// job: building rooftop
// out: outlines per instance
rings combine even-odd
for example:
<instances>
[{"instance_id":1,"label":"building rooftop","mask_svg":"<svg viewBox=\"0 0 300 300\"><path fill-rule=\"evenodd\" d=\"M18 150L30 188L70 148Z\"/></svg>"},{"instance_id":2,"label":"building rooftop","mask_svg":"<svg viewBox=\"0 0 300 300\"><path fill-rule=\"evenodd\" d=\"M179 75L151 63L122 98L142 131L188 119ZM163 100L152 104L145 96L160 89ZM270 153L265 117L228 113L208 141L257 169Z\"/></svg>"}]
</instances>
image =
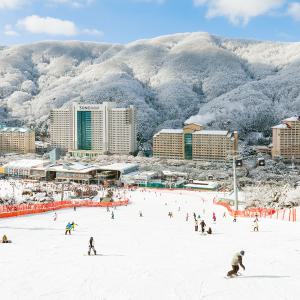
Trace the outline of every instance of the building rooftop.
<instances>
[{"instance_id":1,"label":"building rooftop","mask_svg":"<svg viewBox=\"0 0 300 300\"><path fill-rule=\"evenodd\" d=\"M139 164L127 163L114 163L114 164L102 166L101 166L97 169L104 171L118 171L122 173L128 173L128 171L137 170L139 166L137 165Z\"/></svg>"},{"instance_id":2,"label":"building rooftop","mask_svg":"<svg viewBox=\"0 0 300 300\"><path fill-rule=\"evenodd\" d=\"M294 117L287 118L281 121L283 122L296 121L300 121L300 116L292 116Z\"/></svg>"},{"instance_id":3,"label":"building rooftop","mask_svg":"<svg viewBox=\"0 0 300 300\"><path fill-rule=\"evenodd\" d=\"M16 127L0 127L0 132L18 132L23 133L32 131L32 130L28 128Z\"/></svg>"},{"instance_id":4,"label":"building rooftop","mask_svg":"<svg viewBox=\"0 0 300 300\"><path fill-rule=\"evenodd\" d=\"M274 128L284 129L288 128L286 124L280 124L275 126L271 127Z\"/></svg>"},{"instance_id":5,"label":"building rooftop","mask_svg":"<svg viewBox=\"0 0 300 300\"><path fill-rule=\"evenodd\" d=\"M201 135L217 135L226 136L229 132L225 130L200 130L202 131L197 131L192 134Z\"/></svg>"},{"instance_id":6,"label":"building rooftop","mask_svg":"<svg viewBox=\"0 0 300 300\"><path fill-rule=\"evenodd\" d=\"M8 163L3 166L4 168L8 168L13 169L13 168L17 169L20 168L24 169L28 169L49 163L49 161L42 160L36 159L20 159L22 160L18 160L12 161Z\"/></svg>"},{"instance_id":7,"label":"building rooftop","mask_svg":"<svg viewBox=\"0 0 300 300\"><path fill-rule=\"evenodd\" d=\"M67 163L63 164L58 164L50 167L49 169L50 171L63 172L72 172L81 173L85 173L99 169L99 168L93 165L84 164L78 163Z\"/></svg>"},{"instance_id":8,"label":"building rooftop","mask_svg":"<svg viewBox=\"0 0 300 300\"><path fill-rule=\"evenodd\" d=\"M182 134L184 132L183 129L163 129L161 130L153 136L155 136L159 134Z\"/></svg>"}]
</instances>

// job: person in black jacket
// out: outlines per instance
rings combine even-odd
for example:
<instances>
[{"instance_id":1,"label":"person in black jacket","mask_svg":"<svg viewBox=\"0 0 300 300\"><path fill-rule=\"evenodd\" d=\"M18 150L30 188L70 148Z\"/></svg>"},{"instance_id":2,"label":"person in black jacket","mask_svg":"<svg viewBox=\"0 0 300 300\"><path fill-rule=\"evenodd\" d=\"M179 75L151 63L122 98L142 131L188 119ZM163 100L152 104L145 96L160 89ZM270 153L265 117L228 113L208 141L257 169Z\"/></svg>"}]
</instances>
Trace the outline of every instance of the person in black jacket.
<instances>
[{"instance_id":1,"label":"person in black jacket","mask_svg":"<svg viewBox=\"0 0 300 300\"><path fill-rule=\"evenodd\" d=\"M205 227L206 225L204 221L205 220L201 220L200 224L201 228L202 235L205 231Z\"/></svg>"},{"instance_id":2,"label":"person in black jacket","mask_svg":"<svg viewBox=\"0 0 300 300\"><path fill-rule=\"evenodd\" d=\"M95 251L94 240L92 236L89 241L89 246L88 255L92 254L91 253L91 250L93 250L95 256L96 254L96 249Z\"/></svg>"}]
</instances>

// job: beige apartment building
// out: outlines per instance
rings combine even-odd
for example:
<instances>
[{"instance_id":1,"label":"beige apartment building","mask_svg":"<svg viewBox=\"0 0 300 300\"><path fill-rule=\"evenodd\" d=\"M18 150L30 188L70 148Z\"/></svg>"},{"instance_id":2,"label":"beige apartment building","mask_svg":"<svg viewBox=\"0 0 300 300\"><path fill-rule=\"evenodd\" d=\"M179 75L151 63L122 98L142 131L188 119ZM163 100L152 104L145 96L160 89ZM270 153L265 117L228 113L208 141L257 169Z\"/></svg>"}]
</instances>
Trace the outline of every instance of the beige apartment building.
<instances>
[{"instance_id":1,"label":"beige apartment building","mask_svg":"<svg viewBox=\"0 0 300 300\"><path fill-rule=\"evenodd\" d=\"M116 107L116 103L110 102L105 102L102 104L89 104L73 103L68 109L55 109L51 111L50 118L50 138L52 146L67 150L72 156L79 157L88 157L92 158L102 154L129 154L135 152L137 148L136 111L132 105L126 108L120 108Z\"/></svg>"},{"instance_id":2,"label":"beige apartment building","mask_svg":"<svg viewBox=\"0 0 300 300\"><path fill-rule=\"evenodd\" d=\"M22 154L27 153L35 153L35 131L27 128L5 127L0 127L0 153L20 153Z\"/></svg>"},{"instance_id":3,"label":"beige apartment building","mask_svg":"<svg viewBox=\"0 0 300 300\"><path fill-rule=\"evenodd\" d=\"M282 120L282 123L276 126L272 127L272 158L275 159L280 157L287 161L300 162L300 117L298 116L293 117Z\"/></svg>"},{"instance_id":4,"label":"beige apartment building","mask_svg":"<svg viewBox=\"0 0 300 300\"><path fill-rule=\"evenodd\" d=\"M164 129L154 135L153 142L153 156L163 158L169 159L209 161L224 161L231 155L238 152L238 135L236 131L232 133L228 131L216 130L203 130L203 126L199 124L194 123L185 125L183 129Z\"/></svg>"}]
</instances>

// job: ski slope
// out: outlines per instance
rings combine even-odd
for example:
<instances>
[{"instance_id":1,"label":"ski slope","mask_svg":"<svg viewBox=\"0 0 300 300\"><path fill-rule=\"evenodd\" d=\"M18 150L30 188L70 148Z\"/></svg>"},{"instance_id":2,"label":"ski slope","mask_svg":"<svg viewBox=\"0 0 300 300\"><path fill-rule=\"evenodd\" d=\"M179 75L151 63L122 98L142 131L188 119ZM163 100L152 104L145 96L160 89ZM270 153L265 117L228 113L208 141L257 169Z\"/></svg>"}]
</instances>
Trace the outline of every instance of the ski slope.
<instances>
[{"instance_id":1,"label":"ski slope","mask_svg":"<svg viewBox=\"0 0 300 300\"><path fill-rule=\"evenodd\" d=\"M270 220L260 220L260 233L252 232L252 219L238 219L238 223L233 223L230 217L223 218L223 207L212 206L213 193L166 191L162 192L148 191L135 191L128 194L133 204L126 207L119 207L114 211L115 219L111 219L111 212L107 212L105 208L80 208L76 211L70 210L57 211L58 219L53 222L53 213L0 220L0 235L7 234L9 239L13 239L13 244L0 244L0 267L1 299L10 300L42 299L57 300L63 299L116 300L166 299L197 300L204 299L209 300L286 299L291 300L300 298L300 224ZM242 276L234 279L224 279L225 275L229 269L233 253L245 249L244 263L247 269ZM213 235L202 235L194 230L194 223L192 215L194 211L212 226ZM89 236L94 236L96 248L100 256L87 256ZM65 224L74 221L79 225L70 237L64 235ZM211 224L212 211L216 212L217 224ZM170 210L175 215L171 220L167 215ZM188 211L190 217L188 221L184 220ZM139 210L143 212L144 217L139 217Z\"/></svg>"}]
</instances>

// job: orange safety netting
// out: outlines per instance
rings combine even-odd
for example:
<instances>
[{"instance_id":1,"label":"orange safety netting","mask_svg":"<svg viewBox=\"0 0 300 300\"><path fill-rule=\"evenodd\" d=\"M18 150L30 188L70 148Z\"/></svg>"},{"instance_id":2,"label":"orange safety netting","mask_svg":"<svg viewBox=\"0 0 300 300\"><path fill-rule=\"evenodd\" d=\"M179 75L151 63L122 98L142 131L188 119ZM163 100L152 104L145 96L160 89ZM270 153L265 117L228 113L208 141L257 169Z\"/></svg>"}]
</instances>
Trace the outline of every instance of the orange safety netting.
<instances>
[{"instance_id":1,"label":"orange safety netting","mask_svg":"<svg viewBox=\"0 0 300 300\"><path fill-rule=\"evenodd\" d=\"M74 201L68 200L42 204L30 204L8 205L0 206L0 218L12 217L24 215L41 213L56 210L68 208L79 207L108 207L123 206L123 205L127 206L130 200L126 199L122 201L108 202L104 202L82 201Z\"/></svg>"}]
</instances>

